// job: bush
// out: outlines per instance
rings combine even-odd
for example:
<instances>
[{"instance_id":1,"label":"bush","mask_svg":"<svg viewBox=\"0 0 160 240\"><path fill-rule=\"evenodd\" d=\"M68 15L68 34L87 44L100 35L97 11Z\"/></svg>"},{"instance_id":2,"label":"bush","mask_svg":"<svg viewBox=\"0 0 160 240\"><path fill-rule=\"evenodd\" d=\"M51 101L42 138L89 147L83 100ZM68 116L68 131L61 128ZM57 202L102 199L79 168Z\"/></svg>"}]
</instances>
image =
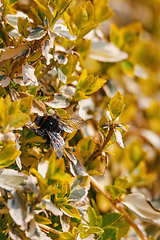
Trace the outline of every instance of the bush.
<instances>
[{"instance_id":1,"label":"bush","mask_svg":"<svg viewBox=\"0 0 160 240\"><path fill-rule=\"evenodd\" d=\"M159 55L155 48L159 37L156 16L153 11L158 11L158 2L154 1L154 10L150 2L124 1L122 5L113 0L110 8L107 1L47 0L34 1L2 0L0 11L0 109L0 233L1 239L31 239L36 240L63 239L74 240L86 239L114 240L123 238L159 239L158 225L160 224L160 213L147 199L152 200L154 206L159 207L160 194L159 189L159 131L160 104L158 99L159 93ZM143 16L139 16L139 23L136 14L142 9L150 18L150 22ZM116 4L118 4L120 15L116 14ZM125 6L130 6L130 12L125 12ZM112 22L105 21L112 17Z\"/></svg>"}]
</instances>

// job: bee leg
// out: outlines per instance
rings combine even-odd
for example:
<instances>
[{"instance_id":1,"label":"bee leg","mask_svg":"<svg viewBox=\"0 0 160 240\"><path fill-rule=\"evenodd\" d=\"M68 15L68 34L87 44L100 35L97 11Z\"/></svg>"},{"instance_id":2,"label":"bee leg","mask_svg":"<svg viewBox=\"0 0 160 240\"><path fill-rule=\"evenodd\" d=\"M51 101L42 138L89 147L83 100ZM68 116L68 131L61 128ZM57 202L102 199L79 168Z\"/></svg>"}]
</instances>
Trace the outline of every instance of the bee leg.
<instances>
[{"instance_id":1,"label":"bee leg","mask_svg":"<svg viewBox=\"0 0 160 240\"><path fill-rule=\"evenodd\" d=\"M46 143L48 149L50 146L50 139L47 135L47 140Z\"/></svg>"},{"instance_id":2,"label":"bee leg","mask_svg":"<svg viewBox=\"0 0 160 240\"><path fill-rule=\"evenodd\" d=\"M40 128L36 128L38 129L31 128L31 131L32 129L37 136L45 137L46 135L45 130L44 130Z\"/></svg>"}]
</instances>

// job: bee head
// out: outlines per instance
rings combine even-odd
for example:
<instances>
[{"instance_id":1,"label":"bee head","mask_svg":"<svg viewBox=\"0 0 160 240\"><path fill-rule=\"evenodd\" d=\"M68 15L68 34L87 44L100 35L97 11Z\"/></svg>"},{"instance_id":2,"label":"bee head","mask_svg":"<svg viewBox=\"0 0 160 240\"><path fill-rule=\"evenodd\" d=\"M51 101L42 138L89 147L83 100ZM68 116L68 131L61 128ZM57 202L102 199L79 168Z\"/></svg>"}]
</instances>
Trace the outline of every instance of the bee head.
<instances>
[{"instance_id":1,"label":"bee head","mask_svg":"<svg viewBox=\"0 0 160 240\"><path fill-rule=\"evenodd\" d=\"M43 122L44 116L37 116L34 121L37 126L41 126L42 122Z\"/></svg>"}]
</instances>

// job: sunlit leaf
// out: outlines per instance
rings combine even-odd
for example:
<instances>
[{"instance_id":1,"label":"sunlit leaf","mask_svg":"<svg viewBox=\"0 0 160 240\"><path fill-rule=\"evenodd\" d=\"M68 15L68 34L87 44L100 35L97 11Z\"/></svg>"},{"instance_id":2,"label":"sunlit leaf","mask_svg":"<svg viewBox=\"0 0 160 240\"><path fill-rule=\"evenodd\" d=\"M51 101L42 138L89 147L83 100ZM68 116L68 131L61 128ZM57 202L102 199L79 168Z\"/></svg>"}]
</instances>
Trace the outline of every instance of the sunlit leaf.
<instances>
[{"instance_id":1,"label":"sunlit leaf","mask_svg":"<svg viewBox=\"0 0 160 240\"><path fill-rule=\"evenodd\" d=\"M27 184L27 182L28 176L27 176L24 174L12 169L0 169L0 185L1 187L10 191L16 189L18 189L23 190L24 188Z\"/></svg>"},{"instance_id":2,"label":"sunlit leaf","mask_svg":"<svg viewBox=\"0 0 160 240\"><path fill-rule=\"evenodd\" d=\"M120 147L124 149L124 146L122 138L121 132L115 129L114 131L117 143L118 143Z\"/></svg>"},{"instance_id":3,"label":"sunlit leaf","mask_svg":"<svg viewBox=\"0 0 160 240\"><path fill-rule=\"evenodd\" d=\"M125 52L123 52L113 44L109 42L99 41L92 41L91 43L91 47L89 57L98 61L103 62L118 62L128 58L128 54Z\"/></svg>"},{"instance_id":4,"label":"sunlit leaf","mask_svg":"<svg viewBox=\"0 0 160 240\"><path fill-rule=\"evenodd\" d=\"M52 200L47 199L43 199L42 202L45 206L47 210L52 212L55 216L61 216L62 214L63 213L59 210L60 209L56 207L51 201Z\"/></svg>"},{"instance_id":5,"label":"sunlit leaf","mask_svg":"<svg viewBox=\"0 0 160 240\"><path fill-rule=\"evenodd\" d=\"M120 115L123 110L124 105L123 102L123 98L120 92L118 90L112 99L111 99L109 107L112 119L114 120Z\"/></svg>"},{"instance_id":6,"label":"sunlit leaf","mask_svg":"<svg viewBox=\"0 0 160 240\"><path fill-rule=\"evenodd\" d=\"M32 81L36 86L37 82L37 79L34 74L35 69L30 65L26 64L28 65L22 65L22 70L23 80L25 84L29 81L27 80L32 80Z\"/></svg>"},{"instance_id":7,"label":"sunlit leaf","mask_svg":"<svg viewBox=\"0 0 160 240\"><path fill-rule=\"evenodd\" d=\"M51 10L49 8L47 3L45 2L47 1L41 0L37 1L39 0L34 0L38 6L40 10L44 15L48 17L49 21L51 22L54 16L53 15L51 12Z\"/></svg>"},{"instance_id":8,"label":"sunlit leaf","mask_svg":"<svg viewBox=\"0 0 160 240\"><path fill-rule=\"evenodd\" d=\"M0 85L1 87L5 87L8 86L11 80L10 77L7 76L4 72L0 71Z\"/></svg>"},{"instance_id":9,"label":"sunlit leaf","mask_svg":"<svg viewBox=\"0 0 160 240\"><path fill-rule=\"evenodd\" d=\"M127 207L138 217L144 221L150 222L156 224L160 225L160 211L153 206L148 200L146 200L145 196L139 193L134 193L126 196L122 199L122 203Z\"/></svg>"},{"instance_id":10,"label":"sunlit leaf","mask_svg":"<svg viewBox=\"0 0 160 240\"><path fill-rule=\"evenodd\" d=\"M28 15L27 18L23 19L19 17L18 20L18 30L21 35L26 38L28 37L29 33L30 32L26 29L31 25L28 20Z\"/></svg>"},{"instance_id":11,"label":"sunlit leaf","mask_svg":"<svg viewBox=\"0 0 160 240\"><path fill-rule=\"evenodd\" d=\"M50 35L51 33L51 37L53 41L54 39L54 38L58 36L66 38L72 41L74 41L76 38L76 36L71 34L66 26L65 26L61 24L56 23L52 29Z\"/></svg>"},{"instance_id":12,"label":"sunlit leaf","mask_svg":"<svg viewBox=\"0 0 160 240\"><path fill-rule=\"evenodd\" d=\"M8 147L1 149L0 154L0 168L7 167L12 164L21 153L21 151L17 150L17 148L12 146L8 146Z\"/></svg>"},{"instance_id":13,"label":"sunlit leaf","mask_svg":"<svg viewBox=\"0 0 160 240\"><path fill-rule=\"evenodd\" d=\"M112 227L108 227L104 229L104 233L100 238L100 240L110 239L111 240L116 240L117 238L117 228Z\"/></svg>"},{"instance_id":14,"label":"sunlit leaf","mask_svg":"<svg viewBox=\"0 0 160 240\"><path fill-rule=\"evenodd\" d=\"M32 27L27 28L28 31L30 31L30 33L28 37L27 38L28 41L38 40L42 38L46 35L47 31L45 31L43 26L40 25L34 28L30 28Z\"/></svg>"},{"instance_id":15,"label":"sunlit leaf","mask_svg":"<svg viewBox=\"0 0 160 240\"><path fill-rule=\"evenodd\" d=\"M113 224L119 220L119 219L124 215L120 213L110 212L106 214L105 215L102 220L102 227L105 228L105 227Z\"/></svg>"},{"instance_id":16,"label":"sunlit leaf","mask_svg":"<svg viewBox=\"0 0 160 240\"><path fill-rule=\"evenodd\" d=\"M0 59L0 63L2 64L7 61L11 59L17 59L27 55L29 50L29 47L28 49L27 44L19 44L17 48L11 48L11 47L6 50L1 56Z\"/></svg>"},{"instance_id":17,"label":"sunlit leaf","mask_svg":"<svg viewBox=\"0 0 160 240\"><path fill-rule=\"evenodd\" d=\"M94 11L93 6L90 1L87 1L87 2L83 4L79 7L77 9L74 14L73 18L78 29L82 29L80 28L87 26L85 25L90 25L92 23L94 16Z\"/></svg>"},{"instance_id":18,"label":"sunlit leaf","mask_svg":"<svg viewBox=\"0 0 160 240\"><path fill-rule=\"evenodd\" d=\"M12 192L13 198L14 199L8 199L7 205L9 209L9 212L12 218L15 222L16 224L21 226L21 229L25 230L25 220L27 216L27 209L26 204L27 200L23 194L22 192L15 190L17 191Z\"/></svg>"},{"instance_id":19,"label":"sunlit leaf","mask_svg":"<svg viewBox=\"0 0 160 240\"><path fill-rule=\"evenodd\" d=\"M122 176L120 176L116 178L114 184L115 186L123 188L123 189L127 189L127 188L129 185L129 181L127 177L125 176L120 177Z\"/></svg>"},{"instance_id":20,"label":"sunlit leaf","mask_svg":"<svg viewBox=\"0 0 160 240\"><path fill-rule=\"evenodd\" d=\"M9 115L6 117L6 121L4 127L5 127L9 126L14 128L18 128L23 126L28 122L29 118L28 114L24 113L14 113L16 114Z\"/></svg>"},{"instance_id":21,"label":"sunlit leaf","mask_svg":"<svg viewBox=\"0 0 160 240\"><path fill-rule=\"evenodd\" d=\"M71 192L70 196L68 200L70 201L77 202L82 202L84 198L88 195L88 191L90 187L90 181L88 176L77 176L71 181L75 181L72 184L71 188Z\"/></svg>"},{"instance_id":22,"label":"sunlit leaf","mask_svg":"<svg viewBox=\"0 0 160 240\"><path fill-rule=\"evenodd\" d=\"M50 219L47 218L37 214L36 213L35 218L36 222L39 223L43 224L48 225L52 223Z\"/></svg>"},{"instance_id":23,"label":"sunlit leaf","mask_svg":"<svg viewBox=\"0 0 160 240\"><path fill-rule=\"evenodd\" d=\"M117 187L113 185L109 185L105 186L105 188L106 192L110 195L113 200L120 199L122 195L126 193L127 192L123 189L119 187Z\"/></svg>"},{"instance_id":24,"label":"sunlit leaf","mask_svg":"<svg viewBox=\"0 0 160 240\"><path fill-rule=\"evenodd\" d=\"M50 63L50 61L53 57L53 55L49 53L51 49L52 47L53 49L53 44L49 39L45 39L43 42L42 49L42 54L46 59L47 60L46 63L48 66Z\"/></svg>"},{"instance_id":25,"label":"sunlit leaf","mask_svg":"<svg viewBox=\"0 0 160 240\"><path fill-rule=\"evenodd\" d=\"M74 240L76 238L69 232L62 232L61 235L63 238L64 239L70 240Z\"/></svg>"},{"instance_id":26,"label":"sunlit leaf","mask_svg":"<svg viewBox=\"0 0 160 240\"><path fill-rule=\"evenodd\" d=\"M21 112L29 114L30 110L32 106L32 104L33 96L29 96L25 98L22 98L20 101L19 99L20 107Z\"/></svg>"},{"instance_id":27,"label":"sunlit leaf","mask_svg":"<svg viewBox=\"0 0 160 240\"><path fill-rule=\"evenodd\" d=\"M111 9L108 5L108 1L104 0L100 1L96 0L93 1L94 11L96 21L100 22L106 20L112 16L113 14L112 10Z\"/></svg>"},{"instance_id":28,"label":"sunlit leaf","mask_svg":"<svg viewBox=\"0 0 160 240\"><path fill-rule=\"evenodd\" d=\"M59 93L55 93L54 96L54 100L47 102L45 102L46 105L51 107L54 108L65 108L69 106L70 104L68 100L68 96L64 94Z\"/></svg>"},{"instance_id":29,"label":"sunlit leaf","mask_svg":"<svg viewBox=\"0 0 160 240\"><path fill-rule=\"evenodd\" d=\"M77 145L77 149L81 152L84 160L84 162L90 157L93 152L95 148L95 144L91 139L89 136L88 137L83 139L79 141Z\"/></svg>"},{"instance_id":30,"label":"sunlit leaf","mask_svg":"<svg viewBox=\"0 0 160 240\"><path fill-rule=\"evenodd\" d=\"M70 227L71 222L71 218L67 216L64 214L60 217L60 220L63 232L68 232Z\"/></svg>"},{"instance_id":31,"label":"sunlit leaf","mask_svg":"<svg viewBox=\"0 0 160 240\"><path fill-rule=\"evenodd\" d=\"M40 49L38 50L33 52L27 59L28 62L34 62L40 58L42 54L42 50Z\"/></svg>"},{"instance_id":32,"label":"sunlit leaf","mask_svg":"<svg viewBox=\"0 0 160 240\"><path fill-rule=\"evenodd\" d=\"M63 213L67 215L68 216L80 219L80 215L77 209L78 208L76 208L73 206L69 204L64 204L59 206Z\"/></svg>"}]
</instances>

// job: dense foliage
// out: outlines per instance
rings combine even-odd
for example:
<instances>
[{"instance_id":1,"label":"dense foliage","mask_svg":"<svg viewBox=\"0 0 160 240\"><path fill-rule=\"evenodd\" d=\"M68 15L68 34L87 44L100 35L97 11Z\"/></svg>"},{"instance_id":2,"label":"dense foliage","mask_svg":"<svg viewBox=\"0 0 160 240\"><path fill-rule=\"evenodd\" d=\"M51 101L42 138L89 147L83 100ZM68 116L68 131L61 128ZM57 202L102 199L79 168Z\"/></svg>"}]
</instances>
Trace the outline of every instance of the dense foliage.
<instances>
[{"instance_id":1,"label":"dense foliage","mask_svg":"<svg viewBox=\"0 0 160 240\"><path fill-rule=\"evenodd\" d=\"M63 239L74 240L111 239L160 239L159 227L160 223L160 212L155 208L160 208L160 190L159 186L160 166L159 160L160 138L160 101L159 40L160 4L158 0L148 1L112 0L109 6L107 0L33 0L1 0L0 5L0 239L24 240L29 239L36 240ZM68 132L63 137L65 141L62 158L58 157L51 145L46 144L46 140L35 134L37 126L34 122L36 116L53 115L56 114L65 119L76 118L85 120L85 126L73 132Z\"/></svg>"}]
</instances>

